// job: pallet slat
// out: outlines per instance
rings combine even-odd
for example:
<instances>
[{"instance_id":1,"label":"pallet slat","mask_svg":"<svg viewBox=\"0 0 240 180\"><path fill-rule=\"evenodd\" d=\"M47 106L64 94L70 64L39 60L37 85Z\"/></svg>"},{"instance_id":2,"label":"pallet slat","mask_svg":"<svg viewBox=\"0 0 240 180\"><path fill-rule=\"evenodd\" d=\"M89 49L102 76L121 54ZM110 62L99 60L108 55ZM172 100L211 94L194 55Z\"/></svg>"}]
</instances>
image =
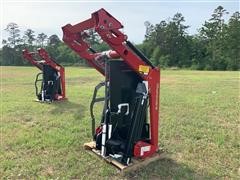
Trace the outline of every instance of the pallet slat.
<instances>
[{"instance_id":1,"label":"pallet slat","mask_svg":"<svg viewBox=\"0 0 240 180\"><path fill-rule=\"evenodd\" d=\"M164 153L158 152L153 155L153 156L145 158L146 159L138 159L134 158L132 159L132 163L128 166L126 166L122 164L116 160L111 157L108 157L104 158L100 155L100 151L96 149L95 150L96 145L94 141L86 143L84 143L84 148L92 152L98 156L102 158L107 162L113 165L119 169L120 170L125 172L128 171L133 171L137 169L148 165L148 164L161 159L167 158L167 155Z\"/></svg>"}]
</instances>

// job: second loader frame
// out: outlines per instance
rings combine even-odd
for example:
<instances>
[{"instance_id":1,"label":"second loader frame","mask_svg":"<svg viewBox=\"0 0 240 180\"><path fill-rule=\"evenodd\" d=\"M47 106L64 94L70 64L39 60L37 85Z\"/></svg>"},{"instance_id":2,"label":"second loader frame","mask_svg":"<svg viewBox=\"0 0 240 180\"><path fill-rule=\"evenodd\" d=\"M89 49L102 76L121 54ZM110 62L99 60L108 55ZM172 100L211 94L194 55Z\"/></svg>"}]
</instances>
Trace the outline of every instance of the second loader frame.
<instances>
[{"instance_id":1,"label":"second loader frame","mask_svg":"<svg viewBox=\"0 0 240 180\"><path fill-rule=\"evenodd\" d=\"M23 50L23 55L24 59L25 59L40 70L41 70L41 73L38 73L36 77L35 84L37 100L41 102L50 102L58 100L62 100L66 99L65 80L65 74L64 67L63 67L50 57L46 50L42 48L38 48L37 52L30 52L26 49ZM40 88L38 88L38 82L41 82ZM42 76L42 79L39 78Z\"/></svg>"}]
</instances>

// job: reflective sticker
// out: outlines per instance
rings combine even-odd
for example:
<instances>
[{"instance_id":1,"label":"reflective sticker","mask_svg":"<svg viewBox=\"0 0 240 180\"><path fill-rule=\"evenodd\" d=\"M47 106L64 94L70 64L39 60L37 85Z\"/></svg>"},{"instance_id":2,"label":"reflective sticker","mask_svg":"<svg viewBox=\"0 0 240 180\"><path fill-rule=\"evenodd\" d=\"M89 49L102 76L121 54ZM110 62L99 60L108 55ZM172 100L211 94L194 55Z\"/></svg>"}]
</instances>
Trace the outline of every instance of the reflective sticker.
<instances>
[{"instance_id":1,"label":"reflective sticker","mask_svg":"<svg viewBox=\"0 0 240 180\"><path fill-rule=\"evenodd\" d=\"M140 155L143 156L144 154L144 152L146 152L150 151L150 146L143 146L145 147L141 147L141 151Z\"/></svg>"},{"instance_id":2,"label":"reflective sticker","mask_svg":"<svg viewBox=\"0 0 240 180\"><path fill-rule=\"evenodd\" d=\"M148 74L150 69L150 67L149 66L139 65L139 72L141 72L145 74Z\"/></svg>"}]
</instances>

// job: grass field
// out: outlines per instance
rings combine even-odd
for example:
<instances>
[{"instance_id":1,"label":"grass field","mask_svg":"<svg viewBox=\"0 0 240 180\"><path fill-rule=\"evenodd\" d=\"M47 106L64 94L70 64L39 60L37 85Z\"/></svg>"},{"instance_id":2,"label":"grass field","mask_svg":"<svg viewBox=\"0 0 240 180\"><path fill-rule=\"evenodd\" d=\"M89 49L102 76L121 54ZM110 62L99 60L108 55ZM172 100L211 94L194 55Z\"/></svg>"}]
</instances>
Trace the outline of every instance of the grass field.
<instances>
[{"instance_id":1,"label":"grass field","mask_svg":"<svg viewBox=\"0 0 240 180\"><path fill-rule=\"evenodd\" d=\"M33 83L38 69L30 67L1 67L1 126L0 167L0 177L14 179L18 178L27 179L39 178L68 179L116 179L120 178L125 179L222 179L240 179L240 141L239 136L240 128L239 115L240 111L239 96L240 81L238 72L177 71L161 71L161 96L159 140L160 147L170 154L170 158L155 162L140 170L124 175L119 174L115 168L83 150L83 143L91 140L91 131L89 109L89 105L94 87L103 78L95 70L73 67L66 68L67 91L68 101L59 103L45 104L38 103L33 101L35 97ZM100 112L100 105L96 110Z\"/></svg>"}]
</instances>

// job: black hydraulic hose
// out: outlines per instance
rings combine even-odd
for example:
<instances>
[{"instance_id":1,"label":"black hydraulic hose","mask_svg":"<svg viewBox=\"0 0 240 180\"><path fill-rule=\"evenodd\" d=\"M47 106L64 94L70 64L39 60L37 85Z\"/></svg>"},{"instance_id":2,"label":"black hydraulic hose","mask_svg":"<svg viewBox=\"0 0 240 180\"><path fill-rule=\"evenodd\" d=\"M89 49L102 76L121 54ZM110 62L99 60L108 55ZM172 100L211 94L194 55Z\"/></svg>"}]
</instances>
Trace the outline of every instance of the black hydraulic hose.
<instances>
[{"instance_id":1,"label":"black hydraulic hose","mask_svg":"<svg viewBox=\"0 0 240 180\"><path fill-rule=\"evenodd\" d=\"M96 53L96 52L93 48L89 47L89 49L92 53Z\"/></svg>"},{"instance_id":2,"label":"black hydraulic hose","mask_svg":"<svg viewBox=\"0 0 240 180\"><path fill-rule=\"evenodd\" d=\"M58 93L59 88L58 90L60 83L60 76L56 73L55 72L54 77L53 84L52 85L51 100L51 101L54 100L55 97L54 97L56 93Z\"/></svg>"},{"instance_id":3,"label":"black hydraulic hose","mask_svg":"<svg viewBox=\"0 0 240 180\"><path fill-rule=\"evenodd\" d=\"M110 77L110 66L108 61L106 61L105 66L105 100L103 113L102 124L103 129L102 132L102 136L101 151L101 155L104 156L106 155L106 142L108 138L107 137L108 132L108 128L110 116L110 107L109 109L110 97L109 83Z\"/></svg>"},{"instance_id":4,"label":"black hydraulic hose","mask_svg":"<svg viewBox=\"0 0 240 180\"><path fill-rule=\"evenodd\" d=\"M123 163L127 165L131 161L131 157L132 151L134 144L134 142L140 138L140 134L142 133L142 130L144 122L144 111L146 110L147 106L147 98L144 97L144 95L140 95L140 96L136 98L136 105L132 115L133 115L132 118L131 128L129 132L128 133L128 142L126 145L126 147L123 159Z\"/></svg>"},{"instance_id":5,"label":"black hydraulic hose","mask_svg":"<svg viewBox=\"0 0 240 180\"><path fill-rule=\"evenodd\" d=\"M131 49L132 49L134 53L140 57L145 63L153 68L155 68L155 67L145 55L138 49L129 41L126 41L127 46Z\"/></svg>"}]
</instances>

